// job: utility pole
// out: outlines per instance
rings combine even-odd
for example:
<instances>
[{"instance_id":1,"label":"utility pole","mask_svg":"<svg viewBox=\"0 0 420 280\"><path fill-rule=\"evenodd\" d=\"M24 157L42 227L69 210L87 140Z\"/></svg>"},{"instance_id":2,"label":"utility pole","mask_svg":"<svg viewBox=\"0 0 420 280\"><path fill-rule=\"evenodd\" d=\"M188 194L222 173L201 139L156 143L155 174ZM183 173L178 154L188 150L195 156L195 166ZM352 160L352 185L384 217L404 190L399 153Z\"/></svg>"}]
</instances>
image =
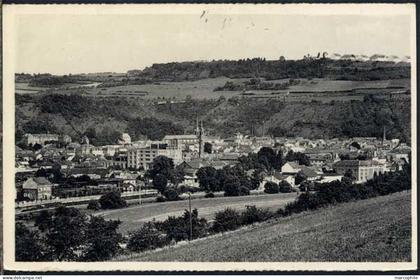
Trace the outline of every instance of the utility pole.
<instances>
[{"instance_id":1,"label":"utility pole","mask_svg":"<svg viewBox=\"0 0 420 280\"><path fill-rule=\"evenodd\" d=\"M190 228L189 241L193 240L192 239L192 217L191 202L191 192L188 193L189 197L189 226Z\"/></svg>"},{"instance_id":2,"label":"utility pole","mask_svg":"<svg viewBox=\"0 0 420 280\"><path fill-rule=\"evenodd\" d=\"M202 140L203 128L202 121L201 119L200 125L198 129L199 143L199 158L201 158L202 150Z\"/></svg>"},{"instance_id":3,"label":"utility pole","mask_svg":"<svg viewBox=\"0 0 420 280\"><path fill-rule=\"evenodd\" d=\"M141 205L141 184L139 184L139 205Z\"/></svg>"}]
</instances>

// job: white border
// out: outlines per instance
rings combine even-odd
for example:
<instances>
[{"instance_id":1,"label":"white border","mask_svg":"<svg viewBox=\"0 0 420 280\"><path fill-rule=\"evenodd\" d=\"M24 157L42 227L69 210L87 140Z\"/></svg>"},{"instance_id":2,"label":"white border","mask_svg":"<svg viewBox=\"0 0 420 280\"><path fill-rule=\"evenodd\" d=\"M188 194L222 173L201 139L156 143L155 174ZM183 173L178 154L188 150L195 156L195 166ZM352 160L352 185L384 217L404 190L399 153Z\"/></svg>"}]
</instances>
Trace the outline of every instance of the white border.
<instances>
[{"instance_id":1,"label":"white border","mask_svg":"<svg viewBox=\"0 0 420 280\"><path fill-rule=\"evenodd\" d=\"M279 271L324 271L369 270L392 271L412 270L417 269L417 199L416 118L416 21L414 4L257 4L219 4L215 5L203 4L163 4L159 5L151 4L114 4L112 5L3 5L3 132L3 221L4 269L9 270L38 271L111 271L115 270L132 271L260 271L272 270ZM112 14L198 14L204 9L211 13L224 14L274 14L283 15L288 14L323 15L391 15L402 14L411 17L411 59L412 63L411 78L411 123L412 155L412 246L412 262L396 263L312 262L186 262L103 262L92 263L70 262L63 263L57 262L14 262L14 255L14 166L15 158L14 125L15 121L14 112L14 88L15 38L13 33L16 16L23 14L82 14L87 15Z\"/></svg>"}]
</instances>

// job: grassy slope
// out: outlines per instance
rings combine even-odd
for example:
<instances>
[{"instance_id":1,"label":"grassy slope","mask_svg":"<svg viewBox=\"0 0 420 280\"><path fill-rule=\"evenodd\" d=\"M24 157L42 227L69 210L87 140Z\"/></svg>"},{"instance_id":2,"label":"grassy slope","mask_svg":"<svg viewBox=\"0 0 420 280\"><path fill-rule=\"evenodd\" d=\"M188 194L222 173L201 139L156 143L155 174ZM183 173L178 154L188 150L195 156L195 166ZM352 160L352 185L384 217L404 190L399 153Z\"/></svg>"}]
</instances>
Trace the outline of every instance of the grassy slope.
<instances>
[{"instance_id":1,"label":"grassy slope","mask_svg":"<svg viewBox=\"0 0 420 280\"><path fill-rule=\"evenodd\" d=\"M136 261L356 261L367 261L384 262L409 261L411 257L411 228L410 193L405 192L377 198L349 203L329 208L296 215L283 219L241 229L237 231L192 242L192 243L127 257L120 257L119 260Z\"/></svg>"},{"instance_id":2,"label":"grassy slope","mask_svg":"<svg viewBox=\"0 0 420 280\"><path fill-rule=\"evenodd\" d=\"M105 211L96 213L95 215L100 215L107 219L121 220L122 222L120 228L121 232L125 234L140 227L145 222L154 219L159 220L163 220L170 216L180 216L188 206L188 202L187 200L173 202L145 204L140 206L135 206L123 209ZM205 199L196 199L192 200L192 208L197 208L200 217L203 217L209 220L213 219L215 212L222 210L228 207L243 211L246 205L253 205L270 209L275 210L289 202L293 201L296 197L296 193L291 193L289 194L259 195L255 196L229 197L221 197Z\"/></svg>"}]
</instances>

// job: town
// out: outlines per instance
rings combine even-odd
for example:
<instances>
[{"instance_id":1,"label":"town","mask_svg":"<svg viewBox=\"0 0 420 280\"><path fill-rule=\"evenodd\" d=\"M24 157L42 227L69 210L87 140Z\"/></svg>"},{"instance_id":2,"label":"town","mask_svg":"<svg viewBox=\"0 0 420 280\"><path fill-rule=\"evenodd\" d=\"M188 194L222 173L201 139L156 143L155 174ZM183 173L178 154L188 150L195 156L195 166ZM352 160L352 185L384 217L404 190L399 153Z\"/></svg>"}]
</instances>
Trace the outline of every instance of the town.
<instances>
[{"instance_id":1,"label":"town","mask_svg":"<svg viewBox=\"0 0 420 280\"><path fill-rule=\"evenodd\" d=\"M96 146L90 144L87 136L74 140L67 135L47 134L25 134L23 142L16 147L16 190L15 205L17 209L21 209L58 203L86 203L108 192L116 191L126 198L136 199L139 195L150 196L158 196L159 185L149 171L156 158L166 158L172 162L177 178L164 183L163 188L174 189L178 195L187 192L202 192L211 193L219 191L226 191L223 185L211 188L204 175L210 172L234 167L240 165L244 175L251 183L246 185L248 190L230 195L239 195L262 192L269 192L267 182L280 186L280 192L299 192L308 188L313 189L316 184L328 183L349 176L354 183L363 183L377 175L401 170L404 164L409 162L410 146L395 139L387 139L385 127L382 140L372 137L357 137L345 139L314 139L244 135L239 133L225 139L206 135L202 123L197 120L196 134L187 135L167 135L160 141L142 140L133 142L129 134L123 133L114 145ZM259 165L247 164L253 156L265 156ZM271 156L277 157L280 161L272 164Z\"/></svg>"}]
</instances>

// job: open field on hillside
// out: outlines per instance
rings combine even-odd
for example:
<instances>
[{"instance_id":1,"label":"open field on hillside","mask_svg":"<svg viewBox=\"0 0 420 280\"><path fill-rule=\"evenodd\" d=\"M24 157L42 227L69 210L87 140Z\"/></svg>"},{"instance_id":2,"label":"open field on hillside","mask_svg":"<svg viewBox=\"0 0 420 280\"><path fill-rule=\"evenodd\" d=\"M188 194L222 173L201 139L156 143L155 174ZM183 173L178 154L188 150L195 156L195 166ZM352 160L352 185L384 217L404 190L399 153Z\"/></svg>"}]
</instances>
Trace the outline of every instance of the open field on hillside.
<instances>
[{"instance_id":1,"label":"open field on hillside","mask_svg":"<svg viewBox=\"0 0 420 280\"><path fill-rule=\"evenodd\" d=\"M411 261L411 192L402 192L386 196L361 201L353 202L311 212L302 213L289 217L252 226L228 233L194 241L190 243L145 253L119 257L117 261L216 261L220 262L231 261L346 261L360 262L364 261L381 262Z\"/></svg>"},{"instance_id":2,"label":"open field on hillside","mask_svg":"<svg viewBox=\"0 0 420 280\"><path fill-rule=\"evenodd\" d=\"M122 86L118 87L90 89L88 93L100 96L118 95L131 96L140 96L147 99L162 98L169 98L184 99L188 96L199 99L207 98L208 99L216 99L222 96L228 98L234 96L240 96L243 91L213 91L216 87L223 86L228 81L237 82L247 80L245 79L214 78L216 79L205 79L196 81L180 82L163 82L159 84L134 85ZM363 94L351 95L343 93L332 94L328 93L322 95L318 92L327 91L351 91L352 89L373 88L379 88L378 93L382 93L381 89L388 87L403 86L409 88L409 79L370 81L350 81L336 80L314 79L313 80L301 79L300 85L291 86L287 91L305 91L314 92L314 96L309 96L315 100L327 99L324 101L337 100L359 100L363 99ZM308 96L304 94L289 96L288 101L307 101ZM258 96L263 95L266 97L276 97L271 91L253 90L252 92ZM285 91L274 91L277 92L287 92ZM316 95L320 95L318 99Z\"/></svg>"},{"instance_id":3,"label":"open field on hillside","mask_svg":"<svg viewBox=\"0 0 420 280\"><path fill-rule=\"evenodd\" d=\"M165 98L185 99L188 96L199 99L216 99L222 96L228 98L234 96L240 96L243 91L212 91L217 87L223 86L227 81L238 82L247 80L249 79L231 79L224 77L198 80L196 81L172 82L163 82L154 84L136 85L131 85L103 88L98 88L88 87L84 90L90 95L104 97L114 96L137 97L146 99ZM307 91L312 92L316 95L324 91L350 91L354 89L373 88L378 88L378 93L381 93L381 89L388 87L402 87L409 88L410 84L409 79L384 80L372 81L355 81L337 80L315 79L310 80L306 79L300 79L300 83L291 87L287 90L274 92L281 93L298 91ZM315 100L324 98L328 101L333 100L359 100L363 98L363 94L354 95L350 95L343 93L333 94L327 93L327 96L309 96ZM34 93L43 88L30 87L24 83L18 83L16 86L16 93ZM258 96L275 97L270 90L253 90L252 92ZM293 101L306 100L308 96L300 93L298 96L289 96L288 100ZM274 80L268 82L284 82L289 79L284 80ZM64 88L59 90L61 93L66 91Z\"/></svg>"},{"instance_id":4,"label":"open field on hillside","mask_svg":"<svg viewBox=\"0 0 420 280\"><path fill-rule=\"evenodd\" d=\"M153 203L121 209L98 212L94 215L100 215L107 219L121 220L120 231L125 234L140 227L143 223L154 219L159 220L163 220L170 216L180 216L188 206L188 200L159 203ZM296 193L278 194L235 197L220 197L204 199L196 199L192 200L192 209L197 208L200 217L204 217L208 220L213 220L215 212L222 210L228 207L240 210L244 209L246 205L254 205L275 210L296 199Z\"/></svg>"}]
</instances>

